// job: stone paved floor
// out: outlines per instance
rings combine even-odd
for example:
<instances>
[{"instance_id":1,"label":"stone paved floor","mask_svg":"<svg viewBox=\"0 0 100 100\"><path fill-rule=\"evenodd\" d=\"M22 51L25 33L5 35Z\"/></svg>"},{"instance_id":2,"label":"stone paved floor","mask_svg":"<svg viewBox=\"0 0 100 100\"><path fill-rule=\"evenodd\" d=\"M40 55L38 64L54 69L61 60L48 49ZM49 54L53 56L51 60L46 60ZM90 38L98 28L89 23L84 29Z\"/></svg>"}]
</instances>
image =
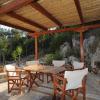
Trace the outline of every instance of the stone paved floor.
<instances>
[{"instance_id":1,"label":"stone paved floor","mask_svg":"<svg viewBox=\"0 0 100 100\"><path fill-rule=\"evenodd\" d=\"M15 95L14 93L10 94L7 93L7 82L3 83L1 83L0 86L0 100L52 100L53 88L52 90L52 83L47 84L45 83L40 83L39 81L39 84L43 85L40 87L33 86L32 90L28 93L24 91L26 93L24 93L20 95ZM88 76L87 83L87 99L85 100L100 100L100 75L89 74ZM81 95L79 95L78 100L82 100ZM66 96L66 100L71 100L71 99ZM51 87L51 88L47 88L47 87Z\"/></svg>"}]
</instances>

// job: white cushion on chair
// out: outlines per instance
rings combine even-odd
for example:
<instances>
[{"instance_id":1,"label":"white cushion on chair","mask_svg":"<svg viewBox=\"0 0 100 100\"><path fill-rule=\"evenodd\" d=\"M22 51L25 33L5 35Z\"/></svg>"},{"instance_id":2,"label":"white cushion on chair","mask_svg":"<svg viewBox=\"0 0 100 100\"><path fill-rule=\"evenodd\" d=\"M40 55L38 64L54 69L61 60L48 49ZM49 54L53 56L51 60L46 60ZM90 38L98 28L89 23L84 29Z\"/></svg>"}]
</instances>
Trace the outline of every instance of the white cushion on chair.
<instances>
[{"instance_id":1,"label":"white cushion on chair","mask_svg":"<svg viewBox=\"0 0 100 100\"><path fill-rule=\"evenodd\" d=\"M78 87L82 87L82 81L84 77L84 76L88 74L88 68L84 68L86 69L72 71L65 71L64 78L66 78L68 83L66 85L66 90L75 89L80 88Z\"/></svg>"},{"instance_id":2,"label":"white cushion on chair","mask_svg":"<svg viewBox=\"0 0 100 100\"><path fill-rule=\"evenodd\" d=\"M64 65L65 64L65 60L53 60L52 63L54 66L55 67L60 67Z\"/></svg>"},{"instance_id":3,"label":"white cushion on chair","mask_svg":"<svg viewBox=\"0 0 100 100\"><path fill-rule=\"evenodd\" d=\"M27 61L26 64L27 65L39 64L39 61L38 60L34 61L36 60L32 61Z\"/></svg>"},{"instance_id":4,"label":"white cushion on chair","mask_svg":"<svg viewBox=\"0 0 100 100\"><path fill-rule=\"evenodd\" d=\"M7 64L9 65L5 65L5 70L8 71L16 71L16 69L15 65L11 64ZM9 72L9 76L16 76L16 72Z\"/></svg>"},{"instance_id":5,"label":"white cushion on chair","mask_svg":"<svg viewBox=\"0 0 100 100\"><path fill-rule=\"evenodd\" d=\"M72 64L75 70L76 69L82 69L84 66L84 62L73 61Z\"/></svg>"}]
</instances>

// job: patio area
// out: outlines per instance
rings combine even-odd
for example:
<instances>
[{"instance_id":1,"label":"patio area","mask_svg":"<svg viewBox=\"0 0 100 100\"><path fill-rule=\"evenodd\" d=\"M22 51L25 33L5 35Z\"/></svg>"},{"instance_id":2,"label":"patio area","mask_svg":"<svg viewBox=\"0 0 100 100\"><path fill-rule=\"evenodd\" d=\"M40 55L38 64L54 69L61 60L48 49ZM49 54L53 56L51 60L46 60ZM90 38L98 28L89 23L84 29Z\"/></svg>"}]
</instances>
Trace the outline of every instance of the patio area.
<instances>
[{"instance_id":1,"label":"patio area","mask_svg":"<svg viewBox=\"0 0 100 100\"><path fill-rule=\"evenodd\" d=\"M24 92L20 95L16 95L16 92L11 93L13 94L8 94L7 91L7 82L1 83L0 84L0 100L52 100L53 94L53 87L52 83L48 83L47 85L46 81L43 83L41 83L41 82L37 80L38 82L38 83L42 86L38 87L34 85L32 89L28 94L27 91L28 90L22 91ZM87 85L87 94L86 92L87 97L86 95L87 99L85 100L100 100L100 88L97 87L100 87L100 74L96 75L92 73L90 73L88 74ZM78 100L82 100L82 98L80 94L79 93ZM68 99L69 100L71 99L67 96L66 95L66 100ZM57 100L59 100L59 95L58 98Z\"/></svg>"},{"instance_id":2,"label":"patio area","mask_svg":"<svg viewBox=\"0 0 100 100\"><path fill-rule=\"evenodd\" d=\"M23 38L23 42L19 41L18 46L17 45L17 41L15 44L11 43L6 45L7 44L2 44L0 49L3 56L1 58L1 63L5 54L5 60L12 60L13 57L16 62L18 57L18 63L19 63L21 55L22 53L22 58L27 56L33 52L32 55L35 57L31 59L35 64L27 64L27 61L31 62L30 59L25 61L23 64L23 68L19 68L19 64L12 64L4 62L3 66L6 72L8 81L0 83L0 100L53 100L53 94L57 94L60 89L63 95L57 95L57 100L65 100L65 92L71 96L72 100L76 100L78 97L78 100L85 100L85 96L87 100L100 100L100 73L95 74L91 72L88 73L88 69L90 72L95 65L94 59L89 59L94 57L95 58L92 54L100 55L100 53L95 52L100 50L94 46L95 45L99 46L100 42L98 37L98 45L96 40L95 43L93 46L91 44L84 46L84 41L86 41L86 45L88 40L86 34L84 33L97 28L100 28L100 0L0 0L0 24L15 28L27 32L25 40ZM48 44L56 46L57 42L53 43L49 43L45 46L46 40L46 36L48 36L48 41L52 41L53 37L49 37L58 33L67 34L74 33L73 37L71 34L71 39L67 38L63 39L59 38L58 39L60 45L63 43L69 42L70 48L66 54L61 58L56 58L51 56L53 53L58 55L58 48L60 53L60 46L54 50L52 50L53 48L47 50L47 46ZM53 58L49 64L45 63L45 60L42 64L38 61L45 56L46 56L45 52L49 54L51 53L50 58ZM74 60L69 62L69 53L71 57L73 54L75 50L75 56L79 57L78 61ZM32 39L32 37L34 41L32 47L27 45L26 39ZM8 55L7 49L11 47L14 53ZM76 43L78 48L78 54L74 48L76 46L74 42L77 39ZM64 63L60 65L59 60L64 60ZM71 100L71 98L66 95L66 100ZM49 83L47 83L49 76L51 79ZM77 95L80 91L83 95L83 99L81 94ZM2 35L1 41L3 41L4 37ZM7 42L11 39L5 38ZM17 92L14 90L19 90L19 96ZM40 46L43 50L40 53ZM55 59L56 64L52 63ZM87 51L84 49L90 47ZM65 61L65 58L68 58L68 61ZM90 65L90 62L93 62L93 65ZM79 34L77 38L75 34ZM92 39L97 40L93 36ZM63 71L63 79L61 76ZM72 70L67 70L68 67ZM87 75L87 85L86 82L86 77ZM14 36L12 34L12 41ZM3 49L3 45L4 45L5 50ZM41 74L43 79L40 78ZM74 41L72 40L74 35ZM15 40L21 40L16 38ZM43 43L41 47L40 43ZM25 51L25 56L23 52L23 51ZM18 56L14 55L18 53ZM15 46L13 49L13 44ZM73 64L74 61L77 62ZM95 36L100 37L99 35ZM19 47L22 46L22 49ZM50 69L47 67L50 66ZM91 67L91 70L88 68ZM13 52L9 50L9 52ZM25 65L24 67L24 63L26 63ZM22 86L26 85L26 87ZM100 32L93 32L96 33ZM88 62L87 57L89 60ZM91 50L91 55L90 53Z\"/></svg>"}]
</instances>

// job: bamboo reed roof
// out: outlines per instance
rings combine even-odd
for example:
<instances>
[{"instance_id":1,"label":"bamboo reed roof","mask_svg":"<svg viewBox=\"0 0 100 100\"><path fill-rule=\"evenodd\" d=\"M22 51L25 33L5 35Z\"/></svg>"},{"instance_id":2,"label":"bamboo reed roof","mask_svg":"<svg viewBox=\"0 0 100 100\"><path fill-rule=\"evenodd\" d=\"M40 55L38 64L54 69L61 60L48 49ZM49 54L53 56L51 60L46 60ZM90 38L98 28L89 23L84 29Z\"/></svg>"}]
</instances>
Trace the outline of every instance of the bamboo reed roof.
<instances>
[{"instance_id":1,"label":"bamboo reed roof","mask_svg":"<svg viewBox=\"0 0 100 100\"><path fill-rule=\"evenodd\" d=\"M16 28L17 28L30 32L34 32L34 31L38 32L48 30L49 28L56 27L60 27L73 25L82 24L89 22L96 21L96 20L100 20L100 0L0 0L0 24L6 25L9 26Z\"/></svg>"}]
</instances>

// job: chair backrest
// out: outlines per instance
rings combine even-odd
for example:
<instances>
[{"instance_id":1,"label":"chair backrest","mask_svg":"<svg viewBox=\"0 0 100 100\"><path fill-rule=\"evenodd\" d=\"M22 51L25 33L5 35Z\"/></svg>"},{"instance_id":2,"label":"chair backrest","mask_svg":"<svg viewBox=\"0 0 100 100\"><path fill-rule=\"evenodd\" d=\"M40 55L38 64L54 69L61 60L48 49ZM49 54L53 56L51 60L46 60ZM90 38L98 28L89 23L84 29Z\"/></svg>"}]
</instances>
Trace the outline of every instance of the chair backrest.
<instances>
[{"instance_id":1,"label":"chair backrest","mask_svg":"<svg viewBox=\"0 0 100 100\"><path fill-rule=\"evenodd\" d=\"M9 76L16 76L16 72L9 72L12 71L16 71L16 66L13 64L7 64L9 65L5 65L5 70L7 71Z\"/></svg>"},{"instance_id":2,"label":"chair backrest","mask_svg":"<svg viewBox=\"0 0 100 100\"><path fill-rule=\"evenodd\" d=\"M65 64L65 60L53 60L52 63L54 66L55 67L60 67L64 65Z\"/></svg>"},{"instance_id":3,"label":"chair backrest","mask_svg":"<svg viewBox=\"0 0 100 100\"><path fill-rule=\"evenodd\" d=\"M36 60L32 61L26 61L26 65L28 65L39 64L39 61L38 60L34 61Z\"/></svg>"},{"instance_id":4,"label":"chair backrest","mask_svg":"<svg viewBox=\"0 0 100 100\"><path fill-rule=\"evenodd\" d=\"M82 81L84 77L88 74L88 68L84 68L86 69L72 71L65 71L64 78L66 78L68 83L66 85L66 90L75 89L82 87Z\"/></svg>"},{"instance_id":5,"label":"chair backrest","mask_svg":"<svg viewBox=\"0 0 100 100\"><path fill-rule=\"evenodd\" d=\"M76 69L80 69L84 68L84 62L73 61L72 64L75 70Z\"/></svg>"}]
</instances>

